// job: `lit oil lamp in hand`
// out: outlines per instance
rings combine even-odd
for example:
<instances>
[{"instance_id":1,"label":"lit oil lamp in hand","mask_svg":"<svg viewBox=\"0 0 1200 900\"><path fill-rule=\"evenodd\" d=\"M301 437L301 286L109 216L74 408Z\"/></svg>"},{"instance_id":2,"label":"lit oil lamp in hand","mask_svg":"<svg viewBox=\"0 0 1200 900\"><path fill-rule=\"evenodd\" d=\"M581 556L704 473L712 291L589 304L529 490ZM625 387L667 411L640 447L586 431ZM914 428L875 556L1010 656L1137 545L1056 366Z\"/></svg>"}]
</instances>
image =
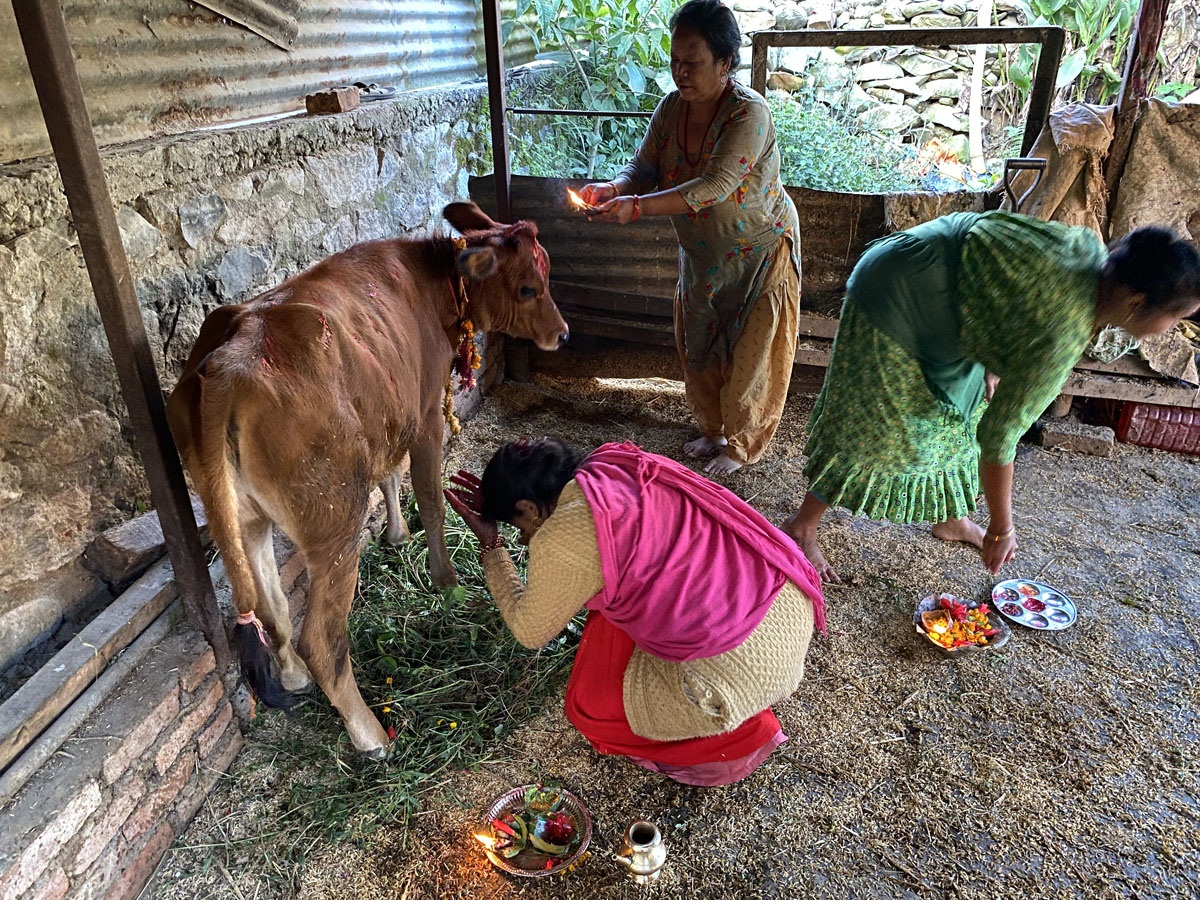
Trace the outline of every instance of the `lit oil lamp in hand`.
<instances>
[{"instance_id":1,"label":"lit oil lamp in hand","mask_svg":"<svg viewBox=\"0 0 1200 900\"><path fill-rule=\"evenodd\" d=\"M599 206L587 202L573 189L568 188L567 191L572 207L586 214L592 214L598 212Z\"/></svg>"}]
</instances>

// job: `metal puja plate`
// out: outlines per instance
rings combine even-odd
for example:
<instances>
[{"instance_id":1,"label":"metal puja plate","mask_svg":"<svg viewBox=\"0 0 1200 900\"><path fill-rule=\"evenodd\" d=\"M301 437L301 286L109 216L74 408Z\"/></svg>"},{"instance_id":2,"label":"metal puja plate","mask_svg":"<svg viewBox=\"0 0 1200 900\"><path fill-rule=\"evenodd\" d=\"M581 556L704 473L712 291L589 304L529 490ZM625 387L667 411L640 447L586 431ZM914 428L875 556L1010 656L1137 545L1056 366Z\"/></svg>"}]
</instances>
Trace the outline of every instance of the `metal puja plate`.
<instances>
[{"instance_id":1,"label":"metal puja plate","mask_svg":"<svg viewBox=\"0 0 1200 900\"><path fill-rule=\"evenodd\" d=\"M538 878L569 870L584 857L592 836L592 822L589 812L578 797L566 790L562 790L563 802L560 808L570 814L574 820L580 839L578 844L566 857L554 857L551 868L546 868L546 862L552 858L531 847L524 849L514 857L506 858L486 848L484 852L492 863L501 870L515 876ZM524 799L527 790L537 785L525 785L511 790L496 799L486 814L486 823L511 812L525 809Z\"/></svg>"},{"instance_id":2,"label":"metal puja plate","mask_svg":"<svg viewBox=\"0 0 1200 900\"><path fill-rule=\"evenodd\" d=\"M1078 611L1072 600L1059 590L1041 582L1025 579L1011 579L998 583L992 590L992 602L995 609L1012 622L1038 630L1047 631L1060 630L1070 627L1078 618Z\"/></svg>"}]
</instances>

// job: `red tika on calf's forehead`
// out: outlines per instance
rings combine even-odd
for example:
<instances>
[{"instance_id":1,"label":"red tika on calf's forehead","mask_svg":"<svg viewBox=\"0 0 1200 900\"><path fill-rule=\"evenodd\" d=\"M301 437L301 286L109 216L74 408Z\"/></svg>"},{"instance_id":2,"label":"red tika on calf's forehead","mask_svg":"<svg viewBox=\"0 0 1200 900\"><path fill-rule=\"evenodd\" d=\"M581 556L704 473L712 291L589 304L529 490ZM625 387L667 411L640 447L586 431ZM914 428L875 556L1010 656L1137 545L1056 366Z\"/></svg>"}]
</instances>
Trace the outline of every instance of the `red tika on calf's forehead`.
<instances>
[{"instance_id":1,"label":"red tika on calf's forehead","mask_svg":"<svg viewBox=\"0 0 1200 900\"><path fill-rule=\"evenodd\" d=\"M519 239L528 239L534 260L535 268L543 278L548 280L548 270L549 266L547 254L537 238L537 229L534 223L522 220L508 226L505 230L505 236Z\"/></svg>"}]
</instances>

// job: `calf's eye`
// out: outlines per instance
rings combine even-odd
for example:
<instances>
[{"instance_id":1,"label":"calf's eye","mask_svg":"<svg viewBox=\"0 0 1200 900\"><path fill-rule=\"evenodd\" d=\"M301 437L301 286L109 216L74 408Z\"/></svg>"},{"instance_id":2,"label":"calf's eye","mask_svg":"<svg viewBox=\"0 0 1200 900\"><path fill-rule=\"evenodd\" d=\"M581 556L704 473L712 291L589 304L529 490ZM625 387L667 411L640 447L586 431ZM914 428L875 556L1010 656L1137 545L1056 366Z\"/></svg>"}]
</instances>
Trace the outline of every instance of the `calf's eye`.
<instances>
[{"instance_id":1,"label":"calf's eye","mask_svg":"<svg viewBox=\"0 0 1200 900\"><path fill-rule=\"evenodd\" d=\"M538 291L534 287L525 286L520 289L520 295L522 299L533 299L538 295Z\"/></svg>"}]
</instances>

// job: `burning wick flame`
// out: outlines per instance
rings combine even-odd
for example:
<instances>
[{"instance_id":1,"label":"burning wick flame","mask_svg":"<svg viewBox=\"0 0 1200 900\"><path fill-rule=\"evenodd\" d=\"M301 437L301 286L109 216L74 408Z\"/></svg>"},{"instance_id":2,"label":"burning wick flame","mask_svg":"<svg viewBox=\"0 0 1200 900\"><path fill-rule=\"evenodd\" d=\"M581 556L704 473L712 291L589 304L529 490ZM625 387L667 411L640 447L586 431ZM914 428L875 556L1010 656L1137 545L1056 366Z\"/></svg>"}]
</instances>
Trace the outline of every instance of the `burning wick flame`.
<instances>
[{"instance_id":1,"label":"burning wick flame","mask_svg":"<svg viewBox=\"0 0 1200 900\"><path fill-rule=\"evenodd\" d=\"M497 840L493 837L476 833L474 837L485 849L490 850L494 849Z\"/></svg>"},{"instance_id":2,"label":"burning wick flame","mask_svg":"<svg viewBox=\"0 0 1200 900\"><path fill-rule=\"evenodd\" d=\"M584 211L589 212L595 211L597 207L584 201L578 193L572 189L568 188L567 192L572 205Z\"/></svg>"}]
</instances>

